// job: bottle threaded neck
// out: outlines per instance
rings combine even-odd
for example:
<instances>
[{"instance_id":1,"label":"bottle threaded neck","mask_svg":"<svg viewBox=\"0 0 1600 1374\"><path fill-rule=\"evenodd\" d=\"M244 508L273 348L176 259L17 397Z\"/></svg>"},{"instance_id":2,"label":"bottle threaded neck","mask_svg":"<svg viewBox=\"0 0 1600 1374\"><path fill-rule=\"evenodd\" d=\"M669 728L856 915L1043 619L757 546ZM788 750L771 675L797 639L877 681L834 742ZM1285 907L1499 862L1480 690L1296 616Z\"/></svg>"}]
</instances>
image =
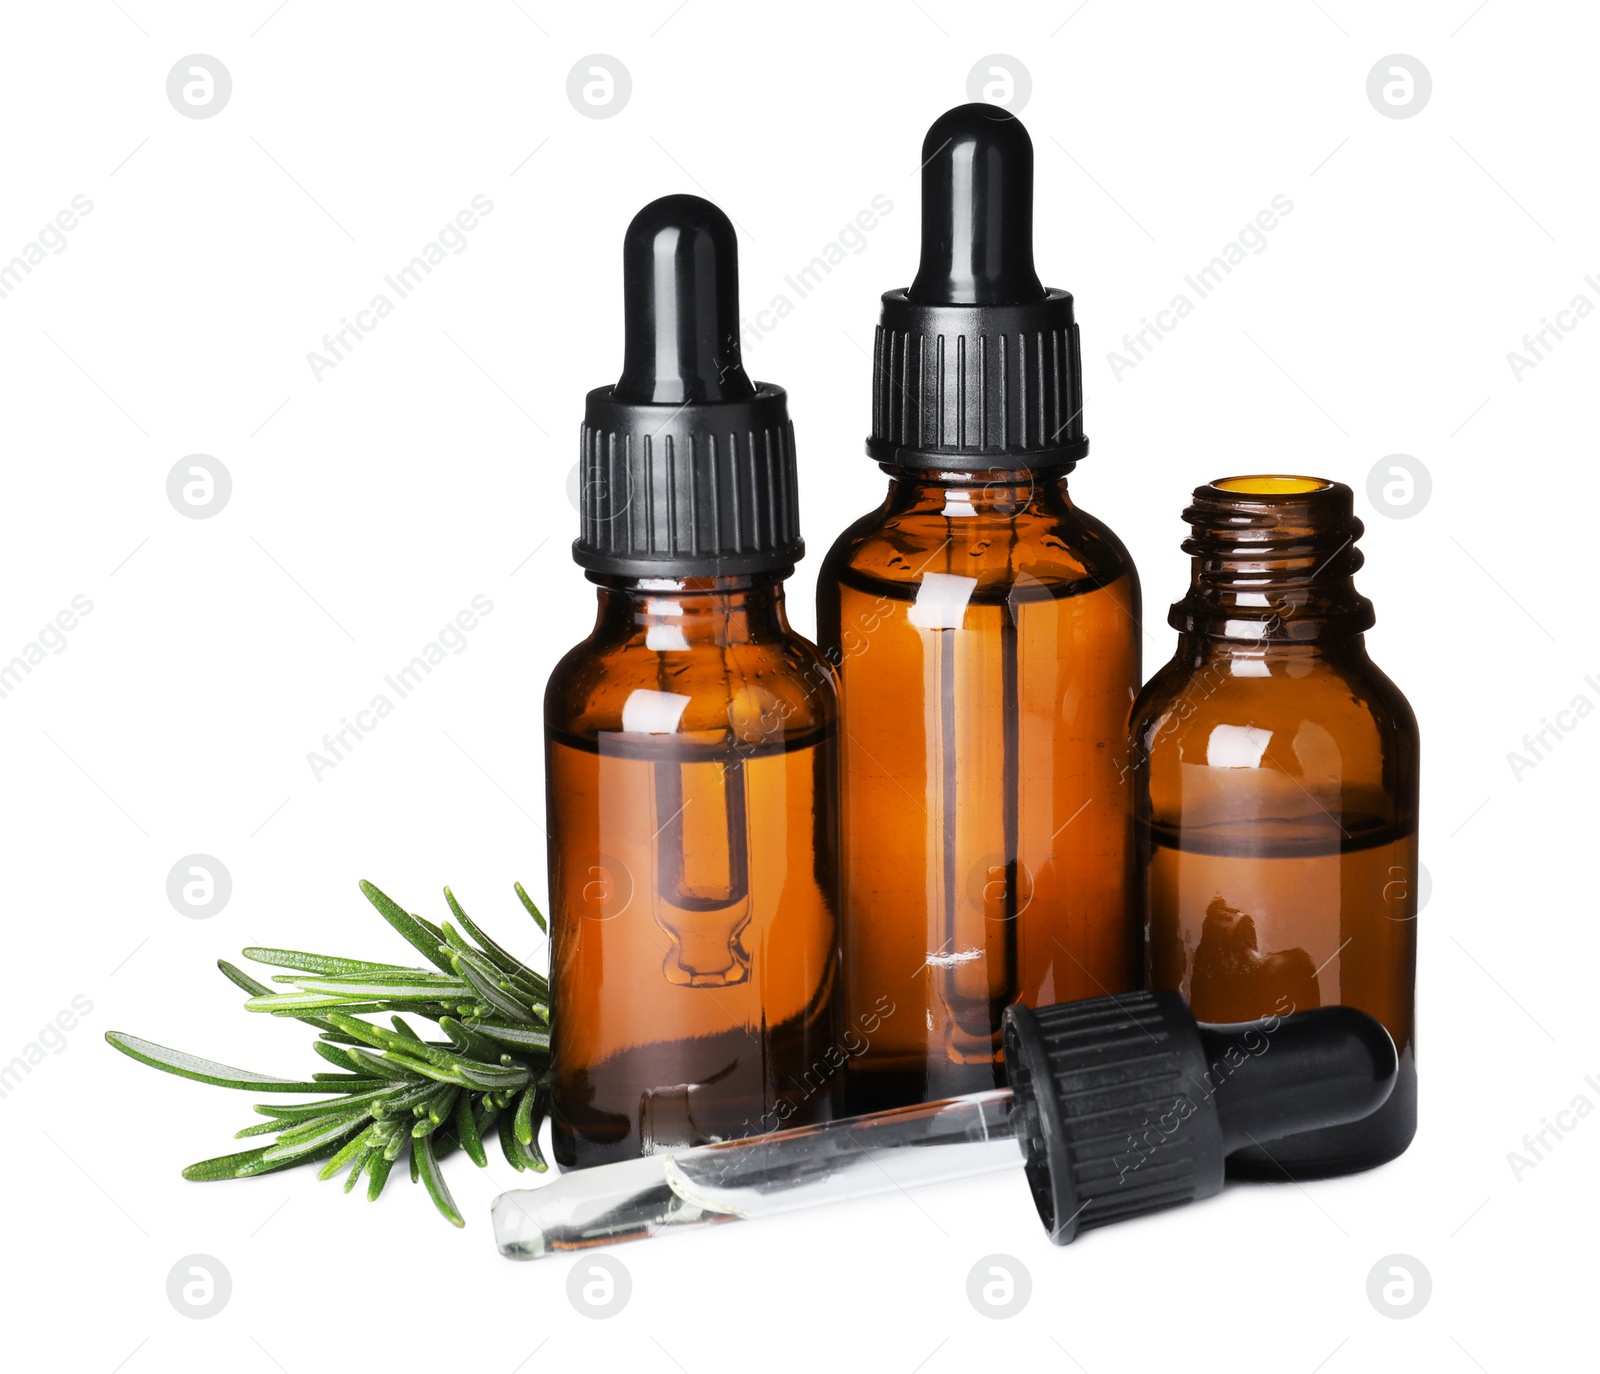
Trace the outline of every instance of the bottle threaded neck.
<instances>
[{"instance_id":1,"label":"bottle threaded neck","mask_svg":"<svg viewBox=\"0 0 1600 1374\"><path fill-rule=\"evenodd\" d=\"M1191 585L1186 595L1173 605L1168 622L1180 632L1243 642L1306 642L1362 633L1374 623L1372 604L1356 591L1352 579L1365 560L1356 545L1364 527L1354 513L1353 490L1344 484L1313 477L1263 474L1223 478L1197 488L1183 517L1193 531L1181 547L1192 559Z\"/></svg>"}]
</instances>

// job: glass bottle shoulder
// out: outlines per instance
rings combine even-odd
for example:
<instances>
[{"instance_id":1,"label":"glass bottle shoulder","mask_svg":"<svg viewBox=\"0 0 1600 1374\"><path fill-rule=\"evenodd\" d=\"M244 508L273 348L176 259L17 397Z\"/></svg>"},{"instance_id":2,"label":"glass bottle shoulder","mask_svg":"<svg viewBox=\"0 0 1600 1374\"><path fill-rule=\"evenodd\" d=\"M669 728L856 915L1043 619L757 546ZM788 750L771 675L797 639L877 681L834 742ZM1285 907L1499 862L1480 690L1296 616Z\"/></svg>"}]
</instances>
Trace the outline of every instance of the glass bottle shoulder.
<instances>
[{"instance_id":1,"label":"glass bottle shoulder","mask_svg":"<svg viewBox=\"0 0 1600 1374\"><path fill-rule=\"evenodd\" d=\"M973 577L983 589L1003 592L1020 582L1033 582L1057 592L1103 588L1123 577L1136 578L1129 552L1109 527L1068 500L1060 479L1041 480L1039 485L1012 498L1008 488L949 488L943 500L899 501L893 489L884 505L854 522L837 539L823 562L819 582L852 584L861 590L886 591L915 588L929 572Z\"/></svg>"},{"instance_id":2,"label":"glass bottle shoulder","mask_svg":"<svg viewBox=\"0 0 1600 1374\"><path fill-rule=\"evenodd\" d=\"M1136 759L1142 758L1154 772L1185 764L1229 768L1315 769L1338 760L1339 772L1371 775L1414 774L1418 740L1415 717L1406 698L1357 643L1333 652L1298 649L1232 652L1218 644L1199 654L1180 643L1179 653L1151 678L1137 696L1130 718L1130 741Z\"/></svg>"},{"instance_id":3,"label":"glass bottle shoulder","mask_svg":"<svg viewBox=\"0 0 1600 1374\"><path fill-rule=\"evenodd\" d=\"M680 734L706 744L722 734L736 741L781 745L797 736L829 729L838 715L833 673L817 646L792 631L735 643L686 642L669 626L634 626L622 634L603 624L559 660L548 681L544 704L547 729L586 739L613 733Z\"/></svg>"}]
</instances>

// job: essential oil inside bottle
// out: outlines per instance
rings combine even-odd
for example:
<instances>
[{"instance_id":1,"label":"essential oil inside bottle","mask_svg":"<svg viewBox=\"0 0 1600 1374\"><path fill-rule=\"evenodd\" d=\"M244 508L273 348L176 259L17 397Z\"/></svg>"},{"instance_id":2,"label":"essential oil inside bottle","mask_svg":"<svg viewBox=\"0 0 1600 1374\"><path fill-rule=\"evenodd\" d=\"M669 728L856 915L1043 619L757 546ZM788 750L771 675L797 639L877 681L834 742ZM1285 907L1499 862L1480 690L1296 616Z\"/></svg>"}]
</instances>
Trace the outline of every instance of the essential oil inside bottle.
<instances>
[{"instance_id":1,"label":"essential oil inside bottle","mask_svg":"<svg viewBox=\"0 0 1600 1374\"><path fill-rule=\"evenodd\" d=\"M792 432L782 389L750 382L739 363L734 230L717 208L695 197L669 197L640 211L625 239L628 337L622 381L590 394L583 443L585 502L575 556L599 588L596 629L559 664L546 691L546 722L554 1023L552 1053L554 1146L559 1163L580 1167L829 1119L838 1091L840 1054L834 1041L837 707L832 673L819 651L788 628L781 583L800 555Z\"/></svg>"},{"instance_id":2,"label":"essential oil inside bottle","mask_svg":"<svg viewBox=\"0 0 1600 1374\"><path fill-rule=\"evenodd\" d=\"M1403 1152L1415 1130L1416 1077L1413 1005L1416 953L1417 739L1414 719L1402 695L1367 657L1362 634L1373 622L1372 609L1350 580L1363 561L1354 545L1361 532L1348 487L1312 478L1265 476L1224 480L1199 489L1190 511L1193 584L1170 618L1180 634L1177 656L1146 685L1134 710L1136 838L1151 987L1181 990L1201 1021L1235 1021L1342 1003L1370 1013L1386 1027L1399 1050L1399 1076L1389 1101L1368 1119L1287 1138L1230 1157L1229 1172L1265 1178L1312 1177L1367 1167Z\"/></svg>"},{"instance_id":3,"label":"essential oil inside bottle","mask_svg":"<svg viewBox=\"0 0 1600 1374\"><path fill-rule=\"evenodd\" d=\"M872 1036L871 1051L850 1064L850 1108L865 1111L1003 1083L993 1037L1006 1005L1038 1005L1124 989L1136 982L1134 945L1125 919L1126 824L1116 743L1137 670L1137 586L1127 557L1099 523L1074 508L1058 475L1023 473L896 473L877 536L853 545L849 562L831 554L824 577L837 577L837 601L822 604L822 642L839 646L847 694L843 823L855 842L845 847L843 883L859 916L846 924L844 966L847 1006L867 1006L887 988L897 1009Z\"/></svg>"},{"instance_id":4,"label":"essential oil inside bottle","mask_svg":"<svg viewBox=\"0 0 1600 1374\"><path fill-rule=\"evenodd\" d=\"M1033 147L1025 128L1005 111L975 103L948 112L930 127L922 151L922 257L912 286L884 294L874 359L872 430L866 449L890 478L884 505L849 527L830 551L818 581L818 634L841 679L842 960L845 1031L873 1023L846 1066L848 1109L870 1111L1004 1085L1000 1022L1005 1008L1126 991L1136 985L1136 933L1127 915L1127 779L1119 764L1128 710L1139 679L1139 590L1131 559L1114 534L1068 498L1067 477L1085 453L1077 324L1071 294L1042 285L1033 266Z\"/></svg>"}]
</instances>

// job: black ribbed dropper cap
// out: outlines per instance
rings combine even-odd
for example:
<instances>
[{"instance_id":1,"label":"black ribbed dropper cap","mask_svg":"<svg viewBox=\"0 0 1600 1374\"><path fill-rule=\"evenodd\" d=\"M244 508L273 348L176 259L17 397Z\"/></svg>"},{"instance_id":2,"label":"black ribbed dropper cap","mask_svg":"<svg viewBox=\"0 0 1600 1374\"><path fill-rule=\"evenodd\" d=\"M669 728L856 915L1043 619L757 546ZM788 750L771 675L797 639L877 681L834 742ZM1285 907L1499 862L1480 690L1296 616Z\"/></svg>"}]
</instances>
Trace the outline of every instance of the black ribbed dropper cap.
<instances>
[{"instance_id":1,"label":"black ribbed dropper cap","mask_svg":"<svg viewBox=\"0 0 1600 1374\"><path fill-rule=\"evenodd\" d=\"M783 388L749 380L740 357L736 236L728 217L708 200L677 194L654 201L636 214L624 237L625 366L617 383L589 392L581 438L581 532L572 549L576 562L594 572L626 577L711 577L788 570L804 552L799 533L793 434Z\"/></svg>"},{"instance_id":2,"label":"black ribbed dropper cap","mask_svg":"<svg viewBox=\"0 0 1600 1374\"><path fill-rule=\"evenodd\" d=\"M1067 1244L1084 1230L1211 1196L1223 1188L1225 1157L1241 1147L1263 1146L1288 1135L1359 1120L1384 1105L1394 1085L1399 1065L1392 1040L1376 1019L1342 1005L1234 1025L1199 1025L1178 992L1128 993L1034 1009L1012 1005L1004 1015L1005 1058L1028 1180L1041 1218L1054 1243Z\"/></svg>"},{"instance_id":3,"label":"black ribbed dropper cap","mask_svg":"<svg viewBox=\"0 0 1600 1374\"><path fill-rule=\"evenodd\" d=\"M1071 466L1088 452L1081 419L1081 362L1071 294L1041 285L1033 264L1033 147L1027 131L1016 117L993 105L974 103L954 108L931 125L922 148L922 258L912 287L884 293L875 350L872 430L866 452L884 465L963 470Z\"/></svg>"}]
</instances>

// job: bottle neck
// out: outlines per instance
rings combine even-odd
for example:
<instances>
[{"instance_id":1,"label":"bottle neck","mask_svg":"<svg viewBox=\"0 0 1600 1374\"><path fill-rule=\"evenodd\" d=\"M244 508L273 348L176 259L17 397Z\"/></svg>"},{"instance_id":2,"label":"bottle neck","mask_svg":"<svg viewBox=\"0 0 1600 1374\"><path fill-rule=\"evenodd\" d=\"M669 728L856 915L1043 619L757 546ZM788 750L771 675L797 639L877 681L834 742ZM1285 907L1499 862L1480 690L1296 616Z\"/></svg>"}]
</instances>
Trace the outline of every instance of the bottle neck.
<instances>
[{"instance_id":1,"label":"bottle neck","mask_svg":"<svg viewBox=\"0 0 1600 1374\"><path fill-rule=\"evenodd\" d=\"M598 589L596 633L604 638L631 639L643 634L647 647L665 652L703 647L723 648L740 644L768 644L789 635L782 579L779 575L702 578L623 578L590 573Z\"/></svg>"},{"instance_id":2,"label":"bottle neck","mask_svg":"<svg viewBox=\"0 0 1600 1374\"><path fill-rule=\"evenodd\" d=\"M887 500L887 514L926 514L956 518L981 518L1010 519L1027 512L1057 512L1070 504L1066 479L1071 467L1065 466L1028 469L1001 469L962 471L882 466L891 479Z\"/></svg>"},{"instance_id":3,"label":"bottle neck","mask_svg":"<svg viewBox=\"0 0 1600 1374\"><path fill-rule=\"evenodd\" d=\"M1352 577L1364 561L1355 545L1364 527L1353 511L1353 492L1347 486L1314 478L1259 476L1224 479L1197 489L1184 517L1193 531L1182 547L1191 557L1191 582L1186 595L1172 606L1168 622L1181 633L1180 651L1202 656L1218 647L1234 658L1251 653L1326 652L1339 646L1360 647L1362 633L1374 623L1372 604L1356 591Z\"/></svg>"}]
</instances>

